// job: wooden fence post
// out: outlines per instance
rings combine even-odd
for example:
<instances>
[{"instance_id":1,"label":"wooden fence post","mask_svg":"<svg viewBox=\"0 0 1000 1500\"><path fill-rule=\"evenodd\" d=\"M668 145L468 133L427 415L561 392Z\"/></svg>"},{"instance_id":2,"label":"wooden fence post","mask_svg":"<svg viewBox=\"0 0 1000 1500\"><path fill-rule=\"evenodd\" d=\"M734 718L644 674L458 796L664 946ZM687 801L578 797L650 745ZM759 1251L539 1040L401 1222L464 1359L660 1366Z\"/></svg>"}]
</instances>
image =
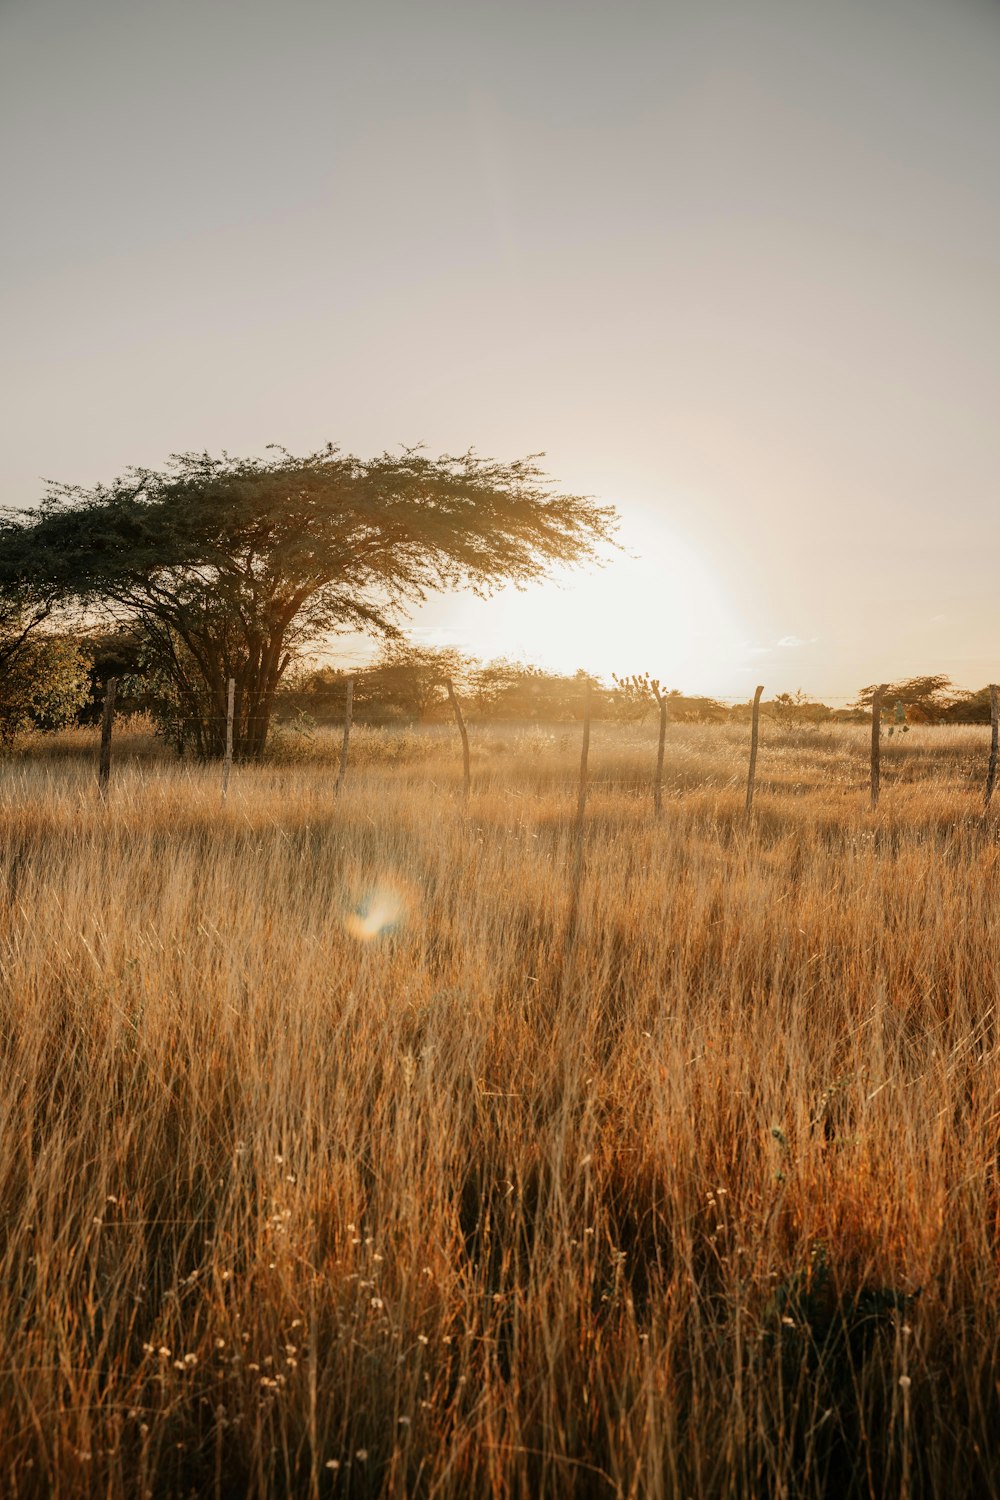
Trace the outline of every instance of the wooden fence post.
<instances>
[{"instance_id":1,"label":"wooden fence post","mask_svg":"<svg viewBox=\"0 0 1000 1500\"><path fill-rule=\"evenodd\" d=\"M888 684L881 684L874 689L872 706L870 773L871 781L870 804L873 811L878 807L880 788L880 737L882 696L887 689Z\"/></svg>"},{"instance_id":2,"label":"wooden fence post","mask_svg":"<svg viewBox=\"0 0 1000 1500\"><path fill-rule=\"evenodd\" d=\"M583 718L583 731L576 814L574 829L574 849L570 891L570 901L564 940L566 954L571 951L575 941L584 871L585 827L585 815L588 784L588 769L592 708L592 685L588 680L584 689Z\"/></svg>"},{"instance_id":3,"label":"wooden fence post","mask_svg":"<svg viewBox=\"0 0 1000 1500\"><path fill-rule=\"evenodd\" d=\"M581 754L576 821L577 836L581 838L583 831L588 785L588 767L592 709L592 687L589 681L585 684L583 715L583 732Z\"/></svg>"},{"instance_id":4,"label":"wooden fence post","mask_svg":"<svg viewBox=\"0 0 1000 1500\"><path fill-rule=\"evenodd\" d=\"M226 737L222 787L222 800L224 804L227 800L229 784L233 760L233 746L235 691L236 686L235 679L228 678L227 701Z\"/></svg>"},{"instance_id":5,"label":"wooden fence post","mask_svg":"<svg viewBox=\"0 0 1000 1500\"><path fill-rule=\"evenodd\" d=\"M667 718L667 697L661 690L659 680L652 680L651 686L659 708L659 728L657 758L654 788L654 814L658 819L662 814L662 784Z\"/></svg>"},{"instance_id":6,"label":"wooden fence post","mask_svg":"<svg viewBox=\"0 0 1000 1500\"><path fill-rule=\"evenodd\" d=\"M985 793L985 807L989 807L994 789L996 779L998 759L998 749L1000 749L1000 691L997 684L991 684L989 689L991 710L991 746Z\"/></svg>"},{"instance_id":7,"label":"wooden fence post","mask_svg":"<svg viewBox=\"0 0 1000 1500\"><path fill-rule=\"evenodd\" d=\"M749 818L752 809L759 738L759 707L764 685L758 685L755 690L752 706L751 742L745 808L745 815Z\"/></svg>"},{"instance_id":8,"label":"wooden fence post","mask_svg":"<svg viewBox=\"0 0 1000 1500\"><path fill-rule=\"evenodd\" d=\"M349 674L346 684L345 715L342 741L340 753L338 777L336 782L335 795L339 795L345 779L348 759L349 742L352 724L353 708L354 676Z\"/></svg>"},{"instance_id":9,"label":"wooden fence post","mask_svg":"<svg viewBox=\"0 0 1000 1500\"><path fill-rule=\"evenodd\" d=\"M462 742L464 799L467 803L471 794L471 771L469 741L466 726L459 701L450 678L446 678L445 683Z\"/></svg>"},{"instance_id":10,"label":"wooden fence post","mask_svg":"<svg viewBox=\"0 0 1000 1500\"><path fill-rule=\"evenodd\" d=\"M102 721L98 781L101 798L107 798L110 778L112 734L117 688L117 677L111 677L107 680Z\"/></svg>"}]
</instances>

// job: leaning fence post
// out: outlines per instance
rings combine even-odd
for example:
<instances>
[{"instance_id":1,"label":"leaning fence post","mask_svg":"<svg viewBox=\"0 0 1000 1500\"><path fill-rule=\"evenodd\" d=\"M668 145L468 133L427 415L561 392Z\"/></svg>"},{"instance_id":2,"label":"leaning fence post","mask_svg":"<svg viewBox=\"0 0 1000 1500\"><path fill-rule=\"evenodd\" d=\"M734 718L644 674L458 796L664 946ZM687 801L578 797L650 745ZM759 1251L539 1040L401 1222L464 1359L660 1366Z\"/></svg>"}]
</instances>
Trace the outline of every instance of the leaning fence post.
<instances>
[{"instance_id":1,"label":"leaning fence post","mask_svg":"<svg viewBox=\"0 0 1000 1500\"><path fill-rule=\"evenodd\" d=\"M345 779L348 759L348 753L353 714L354 675L349 675L346 682L346 691L344 724L335 794L339 795Z\"/></svg>"},{"instance_id":2,"label":"leaning fence post","mask_svg":"<svg viewBox=\"0 0 1000 1500\"><path fill-rule=\"evenodd\" d=\"M471 771L469 741L466 727L460 704L450 678L446 678L445 683L460 735L462 744L463 762L463 778L464 798L468 802L471 792Z\"/></svg>"},{"instance_id":3,"label":"leaning fence post","mask_svg":"<svg viewBox=\"0 0 1000 1500\"><path fill-rule=\"evenodd\" d=\"M112 734L117 688L117 677L111 677L107 680L102 721L98 781L101 798L107 798L110 776Z\"/></svg>"},{"instance_id":4,"label":"leaning fence post","mask_svg":"<svg viewBox=\"0 0 1000 1500\"><path fill-rule=\"evenodd\" d=\"M755 690L752 706L751 742L745 808L745 813L748 818L752 810L759 737L759 707L764 685L758 685Z\"/></svg>"},{"instance_id":5,"label":"leaning fence post","mask_svg":"<svg viewBox=\"0 0 1000 1500\"><path fill-rule=\"evenodd\" d=\"M1000 748L1000 690L996 683L989 686L991 713L991 745L984 801L985 807L989 807L994 789L996 779L998 759L998 748Z\"/></svg>"},{"instance_id":6,"label":"leaning fence post","mask_svg":"<svg viewBox=\"0 0 1000 1500\"><path fill-rule=\"evenodd\" d=\"M877 808L880 790L880 737L882 696L889 685L883 684L875 687L872 702L871 747L871 781L870 804L873 811Z\"/></svg>"},{"instance_id":7,"label":"leaning fence post","mask_svg":"<svg viewBox=\"0 0 1000 1500\"><path fill-rule=\"evenodd\" d=\"M236 684L233 678L228 678L227 701L226 736L222 788L222 802L226 803L233 760L233 745L235 690Z\"/></svg>"}]
</instances>

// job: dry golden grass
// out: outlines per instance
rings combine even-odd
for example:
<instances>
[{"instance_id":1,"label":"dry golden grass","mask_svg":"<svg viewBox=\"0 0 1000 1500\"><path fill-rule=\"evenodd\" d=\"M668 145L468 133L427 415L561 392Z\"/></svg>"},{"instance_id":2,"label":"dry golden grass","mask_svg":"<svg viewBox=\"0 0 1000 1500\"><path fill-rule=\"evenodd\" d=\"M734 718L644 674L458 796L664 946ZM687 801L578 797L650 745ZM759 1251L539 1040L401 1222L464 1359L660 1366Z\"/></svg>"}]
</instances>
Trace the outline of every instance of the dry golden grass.
<instances>
[{"instance_id":1,"label":"dry golden grass","mask_svg":"<svg viewBox=\"0 0 1000 1500\"><path fill-rule=\"evenodd\" d=\"M745 730L671 728L664 819L654 824L647 787L653 731L597 728L577 944L565 944L577 736L570 730L477 733L473 805L463 813L456 745L432 730L403 755L361 732L345 796L332 802L332 746L314 745L312 759L236 771L228 807L220 807L218 771L175 765L124 739L107 808L95 798L92 742L72 739L0 764L0 1338L0 1492L13 1495L643 1496L991 1495L1000 1491L997 941L1000 920L997 821L979 816L987 730L917 731L888 744L880 813L867 812L864 729L764 737L755 825L742 823Z\"/></svg>"}]
</instances>

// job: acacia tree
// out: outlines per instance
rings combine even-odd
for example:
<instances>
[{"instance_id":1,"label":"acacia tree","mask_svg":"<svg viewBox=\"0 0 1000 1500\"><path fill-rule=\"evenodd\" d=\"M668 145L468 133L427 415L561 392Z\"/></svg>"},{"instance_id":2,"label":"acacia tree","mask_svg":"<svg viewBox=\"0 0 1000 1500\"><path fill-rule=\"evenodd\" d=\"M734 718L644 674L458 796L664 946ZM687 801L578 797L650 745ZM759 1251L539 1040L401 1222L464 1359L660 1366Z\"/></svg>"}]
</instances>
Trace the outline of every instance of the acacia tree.
<instances>
[{"instance_id":1,"label":"acacia tree","mask_svg":"<svg viewBox=\"0 0 1000 1500\"><path fill-rule=\"evenodd\" d=\"M414 449L365 461L330 446L303 458L275 448L264 459L196 454L174 455L163 472L135 468L111 483L90 488L52 483L41 504L11 525L0 569L0 588L35 588L87 607L101 606L142 632L150 664L169 685L190 743L205 757L223 753L227 679L236 681L234 747L241 758L258 757L264 748L276 689L295 654L330 632L364 628L392 637L405 610L435 589L465 586L483 594L504 583L526 584L555 564L593 560L600 545L613 539L616 512L581 495L558 493L533 458L506 463L468 454L433 459Z\"/></svg>"}]
</instances>

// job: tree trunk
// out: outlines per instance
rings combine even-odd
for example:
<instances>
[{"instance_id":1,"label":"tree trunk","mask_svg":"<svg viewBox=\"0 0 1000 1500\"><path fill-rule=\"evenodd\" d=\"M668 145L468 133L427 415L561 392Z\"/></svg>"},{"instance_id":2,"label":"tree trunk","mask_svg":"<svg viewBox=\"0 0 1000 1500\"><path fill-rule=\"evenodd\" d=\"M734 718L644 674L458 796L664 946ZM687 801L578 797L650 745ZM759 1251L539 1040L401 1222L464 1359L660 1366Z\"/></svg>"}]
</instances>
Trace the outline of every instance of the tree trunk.
<instances>
[{"instance_id":1,"label":"tree trunk","mask_svg":"<svg viewBox=\"0 0 1000 1500\"><path fill-rule=\"evenodd\" d=\"M179 700L179 742L191 744L200 760L222 760L225 755L229 679L236 681L233 717L233 756L235 761L258 760L265 751L276 690L291 660L283 642L295 610L286 605L271 623L269 635L236 628L218 633L178 614L147 617L146 626L155 642L158 658Z\"/></svg>"}]
</instances>

